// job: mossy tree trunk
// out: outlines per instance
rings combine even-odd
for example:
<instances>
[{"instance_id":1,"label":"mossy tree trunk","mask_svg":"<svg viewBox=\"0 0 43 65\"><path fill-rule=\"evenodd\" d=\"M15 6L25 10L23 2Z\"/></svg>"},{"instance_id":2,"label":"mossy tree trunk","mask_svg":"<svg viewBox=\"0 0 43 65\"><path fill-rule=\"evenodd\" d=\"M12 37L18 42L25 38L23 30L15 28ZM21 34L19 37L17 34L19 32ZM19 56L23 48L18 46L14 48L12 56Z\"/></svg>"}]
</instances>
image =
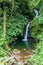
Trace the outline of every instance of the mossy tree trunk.
<instances>
[{"instance_id":1,"label":"mossy tree trunk","mask_svg":"<svg viewBox=\"0 0 43 65\"><path fill-rule=\"evenodd\" d=\"M3 36L6 41L6 18L7 20L6 15L6 11L4 9L3 16Z\"/></svg>"},{"instance_id":2,"label":"mossy tree trunk","mask_svg":"<svg viewBox=\"0 0 43 65\"><path fill-rule=\"evenodd\" d=\"M6 48L7 45L6 36L6 19L7 21L6 12L4 8L3 15L3 44Z\"/></svg>"},{"instance_id":3,"label":"mossy tree trunk","mask_svg":"<svg viewBox=\"0 0 43 65\"><path fill-rule=\"evenodd\" d=\"M6 35L8 34L6 34L7 30L7 26L6 28L7 22L7 15L6 8L4 8L3 15L3 46L6 50L10 50L10 48L8 47Z\"/></svg>"}]
</instances>

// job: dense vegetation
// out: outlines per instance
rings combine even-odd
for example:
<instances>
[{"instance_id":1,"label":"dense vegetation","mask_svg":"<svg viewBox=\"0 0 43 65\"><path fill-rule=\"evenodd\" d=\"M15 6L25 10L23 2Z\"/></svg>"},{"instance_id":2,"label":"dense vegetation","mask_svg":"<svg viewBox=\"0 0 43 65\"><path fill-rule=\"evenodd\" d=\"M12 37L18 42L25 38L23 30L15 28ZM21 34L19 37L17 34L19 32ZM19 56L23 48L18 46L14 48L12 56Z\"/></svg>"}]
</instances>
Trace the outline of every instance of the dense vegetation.
<instances>
[{"instance_id":1,"label":"dense vegetation","mask_svg":"<svg viewBox=\"0 0 43 65\"><path fill-rule=\"evenodd\" d=\"M30 20L31 22L31 27L30 25L31 29L31 31L30 29L31 33L31 36L35 38L38 38L40 40L38 44L37 43L36 48L35 52L36 50L35 58L33 55L32 59L31 57L29 61L34 65L43 65L43 0L31 0L33 1L29 0L0 0L0 56L5 56L9 50L9 44L13 42L12 41L16 42L14 41L17 40L17 36L20 36L18 35L23 36L23 32L25 27ZM39 11L39 15L36 19L34 13L34 12L34 8L37 8Z\"/></svg>"}]
</instances>

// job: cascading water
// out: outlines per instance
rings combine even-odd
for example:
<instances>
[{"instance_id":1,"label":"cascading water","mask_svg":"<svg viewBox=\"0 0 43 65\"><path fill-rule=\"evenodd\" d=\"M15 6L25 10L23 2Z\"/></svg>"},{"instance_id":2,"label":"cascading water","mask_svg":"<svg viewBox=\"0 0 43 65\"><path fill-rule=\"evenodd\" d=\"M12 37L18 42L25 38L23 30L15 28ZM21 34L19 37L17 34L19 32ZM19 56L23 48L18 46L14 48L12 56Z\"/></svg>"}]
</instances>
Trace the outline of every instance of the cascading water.
<instances>
[{"instance_id":1,"label":"cascading water","mask_svg":"<svg viewBox=\"0 0 43 65\"><path fill-rule=\"evenodd\" d=\"M28 38L27 40L28 36L28 29L30 26L30 22L29 22L26 27L26 30L25 35L23 41L28 41Z\"/></svg>"},{"instance_id":2,"label":"cascading water","mask_svg":"<svg viewBox=\"0 0 43 65\"><path fill-rule=\"evenodd\" d=\"M26 27L26 31L24 37L25 38L21 41L24 41L26 44L26 46L29 50L28 38L28 34L30 34L31 33L27 31L30 31L30 22L29 22ZM37 9L34 9L35 16L36 18L39 14ZM29 36L30 36L31 35L29 35Z\"/></svg>"},{"instance_id":3,"label":"cascading water","mask_svg":"<svg viewBox=\"0 0 43 65\"><path fill-rule=\"evenodd\" d=\"M39 14L38 10L36 9L34 9L35 16L36 18Z\"/></svg>"}]
</instances>

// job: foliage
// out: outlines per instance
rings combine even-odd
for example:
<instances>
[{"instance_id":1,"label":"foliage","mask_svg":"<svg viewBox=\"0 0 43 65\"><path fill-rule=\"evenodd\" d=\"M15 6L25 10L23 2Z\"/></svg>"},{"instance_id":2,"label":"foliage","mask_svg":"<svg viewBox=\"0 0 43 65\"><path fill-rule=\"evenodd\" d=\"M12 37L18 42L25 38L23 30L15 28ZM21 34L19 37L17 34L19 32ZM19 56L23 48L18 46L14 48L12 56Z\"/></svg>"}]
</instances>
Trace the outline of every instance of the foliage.
<instances>
[{"instance_id":1,"label":"foliage","mask_svg":"<svg viewBox=\"0 0 43 65\"><path fill-rule=\"evenodd\" d=\"M36 37L42 41L39 41L39 42L36 47L35 52L35 54L29 59L31 60L29 60L32 65L43 65L43 4L42 6L43 1L41 1L40 5L37 7L39 7L39 11L40 15L35 19L35 22L34 20L31 28L32 34L31 32L32 36Z\"/></svg>"},{"instance_id":2,"label":"foliage","mask_svg":"<svg viewBox=\"0 0 43 65\"><path fill-rule=\"evenodd\" d=\"M43 31L43 15L40 15L32 22L31 27L31 35L35 37L36 37L42 33Z\"/></svg>"},{"instance_id":3,"label":"foliage","mask_svg":"<svg viewBox=\"0 0 43 65\"><path fill-rule=\"evenodd\" d=\"M39 9L39 15L36 19L35 17L35 21L34 18L31 25L31 35L35 37L37 37L42 34L40 33L43 33L43 5L42 4L43 2L41 2L38 7ZM40 6L40 7L39 8L39 6Z\"/></svg>"},{"instance_id":4,"label":"foliage","mask_svg":"<svg viewBox=\"0 0 43 65\"><path fill-rule=\"evenodd\" d=\"M7 22L7 40L10 42L18 38L16 38L19 34L23 35L23 29L26 24L28 21L28 19L24 16L18 13L16 13L14 17L13 16L11 20Z\"/></svg>"},{"instance_id":5,"label":"foliage","mask_svg":"<svg viewBox=\"0 0 43 65\"><path fill-rule=\"evenodd\" d=\"M8 53L6 51L9 49L8 46L10 43L13 43L11 42L16 40L18 35L21 34L19 35L23 36L23 31L25 26L29 21L29 20L33 19L31 22L32 22L30 28L31 26L31 36L37 38L41 40L43 40L43 0L0 0L0 56L4 56ZM36 52L35 56L31 58L30 57L30 62L34 65L43 65L42 63L43 59L43 53L42 55L43 51L42 53L43 49L42 51L43 47L41 46L43 46L42 42L43 44L43 41L41 41L37 44L36 48L35 52L36 50ZM34 8L38 8L39 10L39 16L38 17L34 19L34 12L33 13Z\"/></svg>"},{"instance_id":6,"label":"foliage","mask_svg":"<svg viewBox=\"0 0 43 65\"><path fill-rule=\"evenodd\" d=\"M33 9L37 7L39 4L41 0L25 0L27 1L27 5L30 13L33 14Z\"/></svg>"},{"instance_id":7,"label":"foliage","mask_svg":"<svg viewBox=\"0 0 43 65\"><path fill-rule=\"evenodd\" d=\"M24 29L24 27L28 21L28 19L25 16L23 16L23 14L21 14L17 11L18 5L17 2L14 2L14 0L10 1L10 0L8 0L6 1L6 0L2 0L0 1L0 46L1 48L4 48L4 49L2 50L3 52L1 52L2 54L7 53L3 51L4 49L10 49L8 48L9 43L11 43L12 41L15 41L17 38L18 35L20 34L20 35L23 35L23 29ZM0 54L1 57L1 54ZM5 1L3 2L3 1ZM15 5L15 7L14 6ZM3 7L2 6L3 6ZM5 48L4 47L5 47ZM3 52L4 52L4 53Z\"/></svg>"},{"instance_id":8,"label":"foliage","mask_svg":"<svg viewBox=\"0 0 43 65\"><path fill-rule=\"evenodd\" d=\"M41 41L37 44L36 49L35 51L37 52L29 59L31 60L29 60L32 65L43 65L43 41Z\"/></svg>"},{"instance_id":9,"label":"foliage","mask_svg":"<svg viewBox=\"0 0 43 65\"><path fill-rule=\"evenodd\" d=\"M0 48L0 57L5 56L6 56L7 52L6 50L1 47Z\"/></svg>"}]
</instances>

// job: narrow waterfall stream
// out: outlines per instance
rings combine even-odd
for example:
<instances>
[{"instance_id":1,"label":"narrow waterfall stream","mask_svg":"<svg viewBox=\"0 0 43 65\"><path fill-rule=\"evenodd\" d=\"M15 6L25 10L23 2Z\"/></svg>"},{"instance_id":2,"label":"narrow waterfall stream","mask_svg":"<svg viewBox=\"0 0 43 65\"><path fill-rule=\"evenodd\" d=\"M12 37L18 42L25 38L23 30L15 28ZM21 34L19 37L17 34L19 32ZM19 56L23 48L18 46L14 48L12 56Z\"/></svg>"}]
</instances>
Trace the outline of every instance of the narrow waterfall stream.
<instances>
[{"instance_id":1,"label":"narrow waterfall stream","mask_svg":"<svg viewBox=\"0 0 43 65\"><path fill-rule=\"evenodd\" d=\"M27 40L28 36L28 29L30 26L30 22L29 22L26 27L26 30L23 41L28 41L28 38Z\"/></svg>"},{"instance_id":2,"label":"narrow waterfall stream","mask_svg":"<svg viewBox=\"0 0 43 65\"><path fill-rule=\"evenodd\" d=\"M26 45L27 49L29 49L29 46L30 42L28 42L28 35L30 38L30 22L29 22L26 27L26 31L24 37L25 38L21 41L24 41ZM35 16L36 18L39 14L37 9L34 9ZM28 31L29 31L29 32L28 33Z\"/></svg>"}]
</instances>

